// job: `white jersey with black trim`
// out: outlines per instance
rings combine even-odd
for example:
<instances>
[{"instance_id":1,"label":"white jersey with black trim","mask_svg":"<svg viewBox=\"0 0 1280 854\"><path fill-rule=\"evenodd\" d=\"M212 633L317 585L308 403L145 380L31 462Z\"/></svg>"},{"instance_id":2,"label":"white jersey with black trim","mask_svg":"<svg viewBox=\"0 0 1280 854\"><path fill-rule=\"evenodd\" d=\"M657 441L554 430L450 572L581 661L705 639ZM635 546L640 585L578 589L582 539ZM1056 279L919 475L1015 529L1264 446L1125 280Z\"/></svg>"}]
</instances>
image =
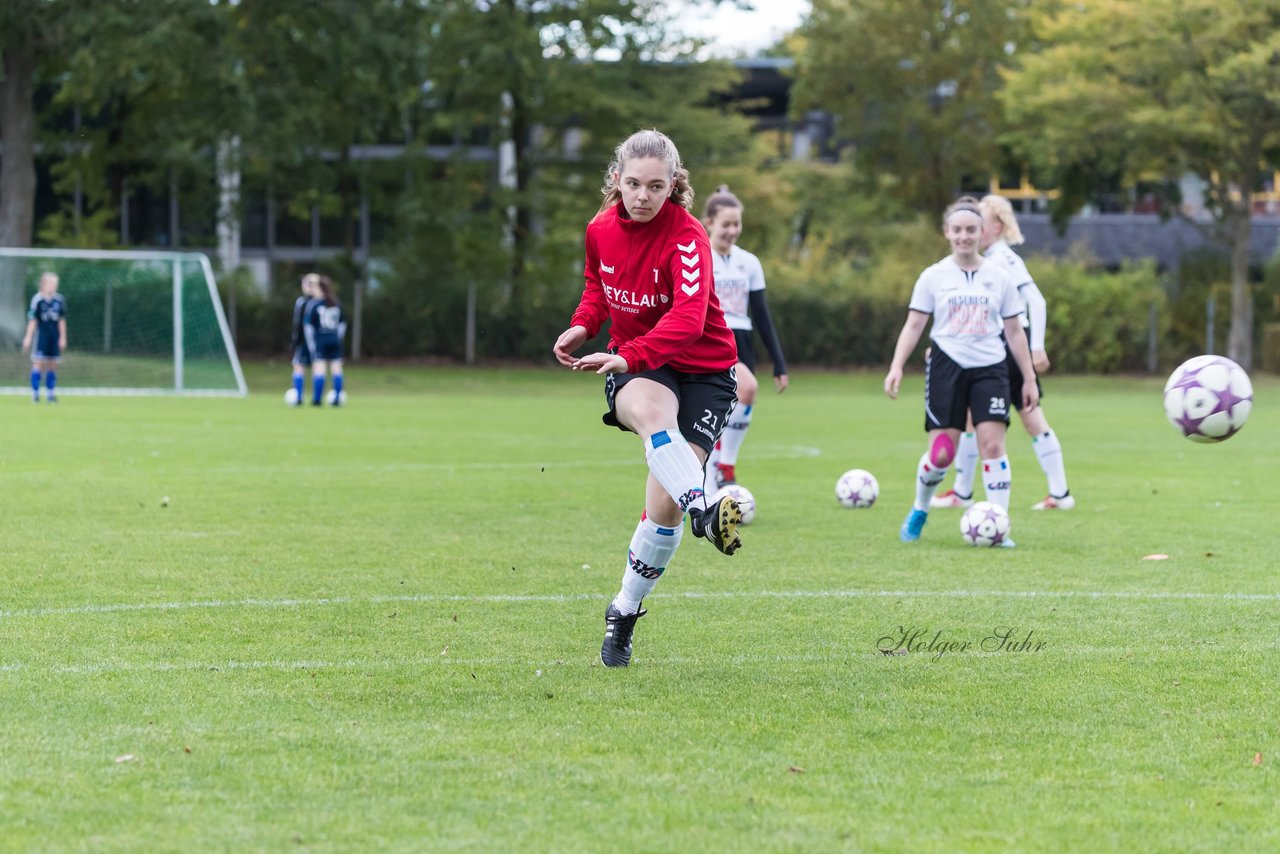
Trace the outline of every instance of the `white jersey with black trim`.
<instances>
[{"instance_id":1,"label":"white jersey with black trim","mask_svg":"<svg viewBox=\"0 0 1280 854\"><path fill-rule=\"evenodd\" d=\"M723 255L713 250L713 269L716 295L724 313L726 323L730 329L752 330L753 326L749 313L749 293L765 289L765 280L762 265L756 255L735 245L731 246L729 255Z\"/></svg>"},{"instance_id":2,"label":"white jersey with black trim","mask_svg":"<svg viewBox=\"0 0 1280 854\"><path fill-rule=\"evenodd\" d=\"M1023 327L1030 330L1031 350L1045 350L1044 338L1047 315L1047 306L1043 296L1022 259L1002 237L989 246L983 255L993 260L1006 271L1015 284L1023 304L1024 312L1021 321Z\"/></svg>"},{"instance_id":3,"label":"white jersey with black trim","mask_svg":"<svg viewBox=\"0 0 1280 854\"><path fill-rule=\"evenodd\" d=\"M1001 338L1005 318L1018 316L1023 310L1014 283L999 266L984 259L977 270L967 271L960 268L951 255L923 271L915 284L909 305L909 309L933 315L930 337L932 342L963 368L982 367L997 364L1005 359L1005 346Z\"/></svg>"}]
</instances>

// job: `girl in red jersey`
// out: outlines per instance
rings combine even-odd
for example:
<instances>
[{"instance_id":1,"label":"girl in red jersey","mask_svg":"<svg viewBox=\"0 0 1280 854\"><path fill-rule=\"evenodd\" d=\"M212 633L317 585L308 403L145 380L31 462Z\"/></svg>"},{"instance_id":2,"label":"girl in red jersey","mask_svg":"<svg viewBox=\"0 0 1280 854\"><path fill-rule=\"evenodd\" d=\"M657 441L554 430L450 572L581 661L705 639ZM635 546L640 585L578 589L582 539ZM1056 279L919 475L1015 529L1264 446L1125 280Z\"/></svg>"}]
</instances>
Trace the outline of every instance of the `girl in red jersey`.
<instances>
[{"instance_id":1,"label":"girl in red jersey","mask_svg":"<svg viewBox=\"0 0 1280 854\"><path fill-rule=\"evenodd\" d=\"M728 495L707 508L703 490L703 467L736 399L736 346L714 293L711 253L705 229L689 211L694 195L674 142L657 130L642 130L620 143L606 173L602 205L585 234L585 288L569 328L558 337L553 349L558 362L572 369L604 374L607 406L604 423L642 436L649 470L644 514L632 538L620 593L607 605L601 661L610 667L629 664L635 621L646 613L640 606L670 562L680 542L686 512L694 535L708 540L729 556L740 547L741 508ZM611 323L608 350L575 358L573 352L597 334L607 319Z\"/></svg>"}]
</instances>

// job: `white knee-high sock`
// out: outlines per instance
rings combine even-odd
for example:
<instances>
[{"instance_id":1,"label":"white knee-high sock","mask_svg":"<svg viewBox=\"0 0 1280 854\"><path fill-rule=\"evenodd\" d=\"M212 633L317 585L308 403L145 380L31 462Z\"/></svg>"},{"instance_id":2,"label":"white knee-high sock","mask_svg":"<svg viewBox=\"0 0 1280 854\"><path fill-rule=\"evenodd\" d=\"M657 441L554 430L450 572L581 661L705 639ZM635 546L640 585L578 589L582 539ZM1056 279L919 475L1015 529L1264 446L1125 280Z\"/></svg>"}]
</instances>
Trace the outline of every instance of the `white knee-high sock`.
<instances>
[{"instance_id":1,"label":"white knee-high sock","mask_svg":"<svg viewBox=\"0 0 1280 854\"><path fill-rule=\"evenodd\" d=\"M1069 492L1061 446L1055 433L1051 429L1033 437L1033 448L1047 479L1049 493L1056 498L1064 498Z\"/></svg>"},{"instance_id":2,"label":"white knee-high sock","mask_svg":"<svg viewBox=\"0 0 1280 854\"><path fill-rule=\"evenodd\" d=\"M984 484L987 501L999 505L1007 511L1010 503L1011 483L1011 471L1007 454L996 459L983 459Z\"/></svg>"},{"instance_id":3,"label":"white knee-high sock","mask_svg":"<svg viewBox=\"0 0 1280 854\"><path fill-rule=\"evenodd\" d=\"M928 512L930 501L938 487L945 478L947 471L947 467L937 467L930 461L930 455L927 450L922 456L919 462L917 472L916 497L913 505L914 509Z\"/></svg>"},{"instance_id":4,"label":"white knee-high sock","mask_svg":"<svg viewBox=\"0 0 1280 854\"><path fill-rule=\"evenodd\" d=\"M661 527L646 517L642 517L633 535L620 591L613 601L614 607L624 615L634 614L639 610L641 602L653 589L670 562L680 543L684 529L683 525L673 528Z\"/></svg>"},{"instance_id":5,"label":"white knee-high sock","mask_svg":"<svg viewBox=\"0 0 1280 854\"><path fill-rule=\"evenodd\" d=\"M753 405L744 404L740 401L735 403L729 414L726 426L720 441L720 462L726 465L736 465L737 458L752 419Z\"/></svg>"},{"instance_id":6,"label":"white knee-high sock","mask_svg":"<svg viewBox=\"0 0 1280 854\"><path fill-rule=\"evenodd\" d=\"M703 469L697 457L684 438L677 432L663 430L645 439L646 457L650 470L683 512L692 507L705 510L703 482Z\"/></svg>"},{"instance_id":7,"label":"white knee-high sock","mask_svg":"<svg viewBox=\"0 0 1280 854\"><path fill-rule=\"evenodd\" d=\"M972 498L974 490L974 483L979 454L977 441L975 432L965 432L961 434L956 453L956 475L954 485L954 490L958 496L964 499Z\"/></svg>"}]
</instances>

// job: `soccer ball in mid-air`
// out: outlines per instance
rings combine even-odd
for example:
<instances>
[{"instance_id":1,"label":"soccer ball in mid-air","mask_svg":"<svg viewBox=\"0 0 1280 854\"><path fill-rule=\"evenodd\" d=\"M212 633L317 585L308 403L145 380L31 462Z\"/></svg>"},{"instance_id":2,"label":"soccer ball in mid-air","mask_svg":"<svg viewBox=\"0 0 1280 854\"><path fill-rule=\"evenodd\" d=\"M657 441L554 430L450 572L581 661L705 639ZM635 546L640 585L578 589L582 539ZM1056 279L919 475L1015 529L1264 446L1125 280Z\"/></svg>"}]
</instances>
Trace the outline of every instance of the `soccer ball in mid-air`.
<instances>
[{"instance_id":1,"label":"soccer ball in mid-air","mask_svg":"<svg viewBox=\"0 0 1280 854\"><path fill-rule=\"evenodd\" d=\"M712 502L718 501L720 497L727 495L733 498L738 504L742 514L742 524L746 525L751 523L754 519L756 514L756 504L753 494L745 487L739 484L729 484L717 491L713 497Z\"/></svg>"},{"instance_id":2,"label":"soccer ball in mid-air","mask_svg":"<svg viewBox=\"0 0 1280 854\"><path fill-rule=\"evenodd\" d=\"M284 394L284 401L287 406L298 406L301 402L300 396L296 388L290 386Z\"/></svg>"},{"instance_id":3,"label":"soccer ball in mid-air","mask_svg":"<svg viewBox=\"0 0 1280 854\"><path fill-rule=\"evenodd\" d=\"M870 508L878 498L879 488L876 478L870 473L861 469L854 469L845 472L838 480L835 487L835 495L842 506L849 508Z\"/></svg>"},{"instance_id":4,"label":"soccer ball in mid-air","mask_svg":"<svg viewBox=\"0 0 1280 854\"><path fill-rule=\"evenodd\" d=\"M1186 438L1203 443L1220 442L1232 436L1244 426L1252 408L1252 385L1247 373L1236 363L1225 357L1206 355L1193 358L1180 365L1169 378L1164 390L1164 409L1168 418Z\"/></svg>"},{"instance_id":5,"label":"soccer ball in mid-air","mask_svg":"<svg viewBox=\"0 0 1280 854\"><path fill-rule=\"evenodd\" d=\"M964 541L972 546L991 547L1001 545L1008 537L1011 525L1009 515L1004 508L991 502L983 501L974 504L965 510L960 521L960 528Z\"/></svg>"},{"instance_id":6,"label":"soccer ball in mid-air","mask_svg":"<svg viewBox=\"0 0 1280 854\"><path fill-rule=\"evenodd\" d=\"M345 404L347 400L347 396L345 390L340 393L331 389L327 396L327 402L332 406L336 406Z\"/></svg>"}]
</instances>

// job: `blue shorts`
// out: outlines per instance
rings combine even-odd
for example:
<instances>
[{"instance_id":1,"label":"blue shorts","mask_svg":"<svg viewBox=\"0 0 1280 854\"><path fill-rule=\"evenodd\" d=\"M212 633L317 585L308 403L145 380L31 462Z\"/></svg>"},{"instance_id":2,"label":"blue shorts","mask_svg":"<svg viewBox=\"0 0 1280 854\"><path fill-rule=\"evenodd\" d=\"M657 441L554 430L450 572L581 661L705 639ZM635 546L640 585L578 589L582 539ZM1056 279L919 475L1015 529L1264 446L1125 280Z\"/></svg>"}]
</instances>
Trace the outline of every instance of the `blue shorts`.
<instances>
[{"instance_id":1,"label":"blue shorts","mask_svg":"<svg viewBox=\"0 0 1280 854\"><path fill-rule=\"evenodd\" d=\"M60 361L61 353L58 333L52 334L42 334L38 335L36 344L32 351L32 361Z\"/></svg>"},{"instance_id":2,"label":"blue shorts","mask_svg":"<svg viewBox=\"0 0 1280 854\"><path fill-rule=\"evenodd\" d=\"M339 361L343 359L342 349L342 345L340 341L318 341L312 354L312 359L316 361Z\"/></svg>"},{"instance_id":3,"label":"blue shorts","mask_svg":"<svg viewBox=\"0 0 1280 854\"><path fill-rule=\"evenodd\" d=\"M292 360L293 364L304 366L310 366L312 360L309 348L305 344L295 347Z\"/></svg>"}]
</instances>

